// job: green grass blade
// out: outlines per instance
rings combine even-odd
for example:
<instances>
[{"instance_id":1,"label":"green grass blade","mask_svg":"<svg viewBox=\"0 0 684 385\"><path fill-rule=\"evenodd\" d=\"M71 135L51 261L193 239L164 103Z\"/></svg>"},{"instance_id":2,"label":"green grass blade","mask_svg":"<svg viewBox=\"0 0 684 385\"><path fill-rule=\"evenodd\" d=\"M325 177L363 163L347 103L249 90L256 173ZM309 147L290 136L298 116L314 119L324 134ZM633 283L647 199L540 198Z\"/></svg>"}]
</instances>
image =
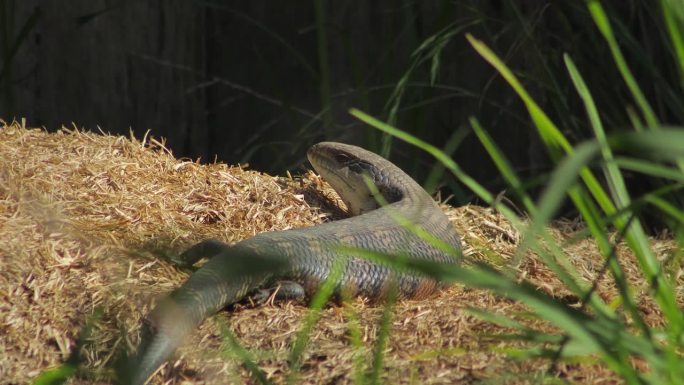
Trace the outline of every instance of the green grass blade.
<instances>
[{"instance_id":1,"label":"green grass blade","mask_svg":"<svg viewBox=\"0 0 684 385\"><path fill-rule=\"evenodd\" d=\"M412 60L408 68L404 74L398 81L395 86L385 105L388 117L387 119L390 124L395 124L404 93L415 70L427 62L430 62L430 85L434 85L438 71L439 63L439 59L443 50L457 34L470 27L480 22L479 20L469 21L465 20L452 23L425 39L421 45L411 53Z\"/></svg>"},{"instance_id":2,"label":"green grass blade","mask_svg":"<svg viewBox=\"0 0 684 385\"><path fill-rule=\"evenodd\" d=\"M672 180L677 182L684 183L684 175L680 170L665 166L661 164L640 159L625 157L615 157L616 164L621 168L641 173L655 177Z\"/></svg>"},{"instance_id":3,"label":"green grass blade","mask_svg":"<svg viewBox=\"0 0 684 385\"><path fill-rule=\"evenodd\" d=\"M565 158L554 171L546 188L542 194L533 216L530 227L523 234L523 242L519 247L520 251L531 247L562 281L571 290L581 297L585 297L588 289L574 266L560 249L555 245L555 241L545 234L545 228L564 201L567 194L571 195L578 208L582 212L592 233L601 236L604 225L597 217L596 211L591 206L588 198L583 198L582 191L577 184L577 178L581 169L586 167L599 153L599 145L592 141L578 146L573 153ZM613 313L600 298L592 293L587 299L589 305L606 317L614 317ZM539 235L545 239L546 248L533 243ZM610 248L608 240L604 236L605 255L608 255Z\"/></svg>"},{"instance_id":4,"label":"green grass blade","mask_svg":"<svg viewBox=\"0 0 684 385\"><path fill-rule=\"evenodd\" d=\"M539 133L542 140L548 147L552 157L557 158L561 155L561 149L565 152L571 151L571 145L540 107L538 106L513 73L493 51L482 42L476 39L471 34L466 34L466 37L470 43L483 58L489 62L510 85L523 101L529 113L536 125L540 128Z\"/></svg>"},{"instance_id":5,"label":"green grass blade","mask_svg":"<svg viewBox=\"0 0 684 385\"><path fill-rule=\"evenodd\" d=\"M522 188L522 184L510 167L508 162L489 136L482 128L475 118L470 118L471 125L497 166L504 178L520 196L526 209L532 218L537 218L532 222L538 225L530 230L524 232L523 243L517 250L511 265L518 265L527 248L536 248L537 253L551 269L571 290L579 295L583 294L587 288L574 266L569 262L567 257L561 249L553 247L550 253L535 247L532 241L536 234L544 234L543 224L547 223L553 214L563 201L567 190L560 189L556 190L561 194L552 202L548 200L549 207L536 206ZM593 307L605 314L610 314L598 297L592 296L589 300ZM566 180L561 184L550 183L550 186L563 186L569 189L570 185L574 184L574 180L562 178ZM590 155L585 161L579 160L579 164L583 167L594 155ZM554 244L552 240L547 238L547 244ZM546 211L544 215L539 214L541 209Z\"/></svg>"},{"instance_id":6,"label":"green grass blade","mask_svg":"<svg viewBox=\"0 0 684 385\"><path fill-rule=\"evenodd\" d=\"M439 185L445 178L443 178L445 170L445 166L439 162L435 162L431 168L423 184L423 186L428 193L433 194ZM463 126L453 132L445 144L442 151L449 156L454 153L463 141L469 135L469 131ZM457 189L451 189L456 195Z\"/></svg>"},{"instance_id":7,"label":"green grass blade","mask_svg":"<svg viewBox=\"0 0 684 385\"><path fill-rule=\"evenodd\" d=\"M34 385L59 385L63 384L76 373L77 367L71 364L65 363L56 368L47 370L42 372L32 383Z\"/></svg>"},{"instance_id":8,"label":"green grass blade","mask_svg":"<svg viewBox=\"0 0 684 385\"><path fill-rule=\"evenodd\" d=\"M303 322L303 325L297 334L295 341L289 355L288 360L290 371L287 377L287 384L294 384L298 383L298 376L302 361L302 357L309 340L311 333L313 327L319 319L322 308L328 301L332 295L336 287L336 283L340 280L343 273L343 268L346 264L346 258L337 258L332 266L330 274L323 282L321 286L311 299L308 312Z\"/></svg>"},{"instance_id":9,"label":"green grass blade","mask_svg":"<svg viewBox=\"0 0 684 385\"><path fill-rule=\"evenodd\" d=\"M491 63L518 94L524 103L552 157L559 160L563 153L572 153L572 148L569 142L551 120L535 102L514 75L497 56L483 43L470 35L466 35L471 44L486 60ZM482 195L482 189L461 171L454 168L455 164L449 158L437 153L436 148L430 145L426 146L407 134L386 125L373 119L363 118L357 113L357 117L378 128L412 144L417 145L430 153L446 165L463 183L490 204L495 205L490 197ZM610 214L617 211L598 181L587 168L583 168L580 172L585 183L604 211ZM500 206L495 206L515 225L520 222L513 219L514 215ZM584 207L575 191L570 190L571 197L578 207ZM555 270L561 277L565 277L564 282L568 283L572 279L559 270ZM602 305L597 299L592 297L593 304L601 309ZM535 234L526 234L525 239L529 240L535 238ZM594 231L603 231L601 226L593 226ZM525 247L521 247L520 256L524 253ZM572 284L572 287L578 288L578 285ZM535 228L538 232L541 227ZM604 312L610 313L606 308ZM555 266L554 262L549 266Z\"/></svg>"},{"instance_id":10,"label":"green grass blade","mask_svg":"<svg viewBox=\"0 0 684 385\"><path fill-rule=\"evenodd\" d=\"M389 340L391 329L391 324L394 307L396 300L398 286L394 285L390 290L389 297L384 307L379 326L379 331L373 354L373 364L368 379L367 384L373 385L377 385L381 384L380 377L384 367L384 361L385 349Z\"/></svg>"},{"instance_id":11,"label":"green grass blade","mask_svg":"<svg viewBox=\"0 0 684 385\"><path fill-rule=\"evenodd\" d=\"M593 128L595 137L599 145L603 159L606 178L609 182L609 186L618 209L624 208L630 206L630 199L625 182L619 169L614 159L612 151L608 143L604 129L597 109L593 99L581 75L574 64L572 60L568 55L564 55L565 63L574 85L584 104L588 115L591 127ZM658 149L662 151L663 143L658 143ZM675 151L679 150L679 146L675 146Z\"/></svg>"},{"instance_id":12,"label":"green grass blade","mask_svg":"<svg viewBox=\"0 0 684 385\"><path fill-rule=\"evenodd\" d=\"M608 45L616 65L622 77L641 111L648 126L653 129L659 125L658 120L653 110L643 94L625 60L620 49L607 16L599 0L587 0L587 7L596 25L606 41Z\"/></svg>"},{"instance_id":13,"label":"green grass blade","mask_svg":"<svg viewBox=\"0 0 684 385\"><path fill-rule=\"evenodd\" d=\"M102 309L97 308L92 315L88 317L85 324L79 333L78 338L69 355L63 364L55 368L46 370L40 373L32 382L33 385L58 385L67 382L70 378L74 377L82 364L84 360L82 353L84 347L90 339L93 331L97 326L104 314Z\"/></svg>"},{"instance_id":14,"label":"green grass blade","mask_svg":"<svg viewBox=\"0 0 684 385\"><path fill-rule=\"evenodd\" d=\"M559 130L525 90L517 79L496 54L488 48L485 44L467 34L468 40L481 56L496 68L523 100L544 142L547 146L552 157L558 159L560 149L568 153L572 153L572 149L567 139L563 137ZM684 318L678 310L672 293L671 286L662 276L658 276L657 261L649 247L645 233L638 220L630 229L626 238L629 245L633 249L648 280L653 283L657 299L666 316L673 324L672 337L678 340L684 325ZM580 169L580 174L586 186L603 211L608 215L613 215L617 209L591 171L587 167ZM596 216L589 210L588 204L582 201L576 190L569 190L570 197L585 219L599 242L606 237L602 235L603 230L592 217ZM605 255L610 249L605 242L600 242L599 246ZM607 21L599 18L600 26L609 28ZM616 224L619 228L625 224L618 218ZM646 140L651 140L649 136L642 136ZM590 2L596 8L596 2Z\"/></svg>"},{"instance_id":15,"label":"green grass blade","mask_svg":"<svg viewBox=\"0 0 684 385\"><path fill-rule=\"evenodd\" d=\"M268 380L265 372L261 369L259 367L253 354L242 346L237 338L224 322L220 323L220 328L224 343L224 351L230 356L238 358L249 372L252 378L258 383L264 385L271 385L272 382Z\"/></svg>"},{"instance_id":16,"label":"green grass blade","mask_svg":"<svg viewBox=\"0 0 684 385\"><path fill-rule=\"evenodd\" d=\"M647 158L665 161L674 162L684 157L684 127L664 127L659 130L654 132L632 133L620 133L611 136L608 141L610 146L628 152Z\"/></svg>"},{"instance_id":17,"label":"green grass blade","mask_svg":"<svg viewBox=\"0 0 684 385\"><path fill-rule=\"evenodd\" d=\"M365 383L366 363L366 349L363 340L360 321L360 317L356 310L351 306L345 305L344 310L347 320L346 325L348 329L348 340L354 351L352 361L352 383L358 385L362 385Z\"/></svg>"},{"instance_id":18,"label":"green grass blade","mask_svg":"<svg viewBox=\"0 0 684 385\"><path fill-rule=\"evenodd\" d=\"M586 84L570 57L566 54L564 58L565 63L576 90L583 102L603 160L604 173L618 211L631 206L630 198L622 175L615 161L604 130L597 108ZM620 265L611 261L609 267L622 292L622 299L625 306L645 335L648 331L648 326L644 323L630 292ZM624 215L615 217L614 221L620 229L625 227L621 225L627 222L626 212ZM604 240L601 244L605 244L608 240Z\"/></svg>"},{"instance_id":19,"label":"green grass blade","mask_svg":"<svg viewBox=\"0 0 684 385\"><path fill-rule=\"evenodd\" d=\"M521 283L486 265L479 264L467 269L461 267L414 259L404 259L404 268L433 276L445 281L458 282L470 287L492 290L501 295L526 304L542 319L549 321L563 330L572 338L576 340L589 350L601 352L601 357L612 369L621 373L630 383L639 384L639 376L629 364L628 356L623 352L630 352L635 355L648 356L650 360L657 362L658 352L653 350L652 345L642 337L627 334L624 327L615 320L604 318L593 319L578 311L562 304L525 282ZM348 249L349 254L392 266L396 264L397 256L390 256L362 249Z\"/></svg>"},{"instance_id":20,"label":"green grass blade","mask_svg":"<svg viewBox=\"0 0 684 385\"><path fill-rule=\"evenodd\" d=\"M661 5L663 16L671 42L674 51L675 61L679 71L681 88L684 90L684 30L682 27L684 24L684 8L680 0L661 0ZM680 7L680 9L676 11L675 7ZM678 14L677 12L682 12L682 14Z\"/></svg>"},{"instance_id":21,"label":"green grass blade","mask_svg":"<svg viewBox=\"0 0 684 385\"><path fill-rule=\"evenodd\" d=\"M656 207L662 212L671 216L672 218L681 223L684 223L684 211L671 204L670 202L660 197L650 194L645 197L646 201Z\"/></svg>"},{"instance_id":22,"label":"green grass blade","mask_svg":"<svg viewBox=\"0 0 684 385\"><path fill-rule=\"evenodd\" d=\"M591 141L582 144L575 149L572 154L564 159L554 171L546 188L539 201L538 206L537 214L533 219L533 226L539 228L545 226L555 214L558 207L560 207L566 196L567 192L576 187L577 178L581 169L587 166L598 154L600 150L599 145L595 142Z\"/></svg>"},{"instance_id":23,"label":"green grass blade","mask_svg":"<svg viewBox=\"0 0 684 385\"><path fill-rule=\"evenodd\" d=\"M527 326L506 316L495 313L477 308L467 307L466 312L475 316L483 320L508 328L523 331L533 330Z\"/></svg>"},{"instance_id":24,"label":"green grass blade","mask_svg":"<svg viewBox=\"0 0 684 385\"><path fill-rule=\"evenodd\" d=\"M515 194L520 198L524 205L526 210L533 215L536 211L536 207L530 196L526 193L522 183L513 170L503 153L481 126L476 118L470 116L469 121L475 133L496 165L499 171L505 180L512 188Z\"/></svg>"},{"instance_id":25,"label":"green grass blade","mask_svg":"<svg viewBox=\"0 0 684 385\"><path fill-rule=\"evenodd\" d=\"M552 158L557 161L560 159L563 153L567 154L572 152L572 147L569 142L562 134L558 128L527 92L512 72L495 53L482 42L468 34L466 37L479 54L495 68L516 92L522 100L526 107L537 128L539 134L546 146ZM610 214L616 211L614 206L596 178L587 168L581 170L581 175L587 187L601 207L604 212Z\"/></svg>"}]
</instances>

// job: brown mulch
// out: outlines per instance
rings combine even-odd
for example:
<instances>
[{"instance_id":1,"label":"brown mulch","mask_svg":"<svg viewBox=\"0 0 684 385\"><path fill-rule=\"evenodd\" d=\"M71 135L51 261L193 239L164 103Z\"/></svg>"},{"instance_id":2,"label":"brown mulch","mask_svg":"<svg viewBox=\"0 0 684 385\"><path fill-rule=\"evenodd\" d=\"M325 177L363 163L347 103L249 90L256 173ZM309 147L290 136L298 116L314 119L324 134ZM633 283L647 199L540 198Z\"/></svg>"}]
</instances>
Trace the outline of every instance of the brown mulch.
<instances>
[{"instance_id":1,"label":"brown mulch","mask_svg":"<svg viewBox=\"0 0 684 385\"><path fill-rule=\"evenodd\" d=\"M127 138L67 129L52 134L15 123L0 128L0 383L23 384L63 362L74 348L80 331L99 308L103 314L81 352L85 367L71 383L107 383L117 356L137 346L139 326L157 298L183 283L189 271L177 268L166 259L197 241L212 237L234 242L261 232L308 226L342 216L335 193L312 172L297 178L273 177L239 167L177 159L157 140ZM456 285L431 299L398 303L391 320L392 327L381 374L384 383L417 384L475 383L485 379L498 383L536 383L549 369L548 361L537 359L515 359L507 354L526 348L521 342L501 340L493 336L512 331L484 321L467 311L470 306L509 316L553 334L554 328L528 318L526 306L482 291ZM295 302L255 307L239 305L205 322L151 383L254 383L244 366L222 346L222 328L229 327L252 353L271 381L284 384L290 375L287 358L309 309ZM384 307L358 300L325 308L311 332L301 369L293 383L350 384L357 380L371 361ZM501 264L512 259L521 236L503 217L487 207L470 206L455 208L443 206L462 237L467 258ZM588 359L581 362L560 362L549 374L573 383L620 383L619 379L597 360ZM548 293L572 302L572 295L536 256L528 253L516 267L518 274ZM657 326L662 320L656 306L651 301L636 264L623 244L617 250L647 321ZM586 238L565 245L574 265L587 281L595 279L604 262L593 243ZM571 239L582 227L575 223L559 221L550 231L559 242ZM598 294L608 302L618 293L608 276L597 283ZM671 240L653 240L654 250L665 256L675 247Z\"/></svg>"}]
</instances>

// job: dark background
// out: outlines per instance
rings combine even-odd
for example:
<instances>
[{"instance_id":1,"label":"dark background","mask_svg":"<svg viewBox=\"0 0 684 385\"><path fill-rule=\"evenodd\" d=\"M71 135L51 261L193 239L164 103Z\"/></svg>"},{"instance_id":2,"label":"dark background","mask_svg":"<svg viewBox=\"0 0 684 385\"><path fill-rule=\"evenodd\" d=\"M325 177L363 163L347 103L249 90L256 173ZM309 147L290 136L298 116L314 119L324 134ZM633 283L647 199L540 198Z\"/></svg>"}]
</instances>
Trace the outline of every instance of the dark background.
<instances>
[{"instance_id":1,"label":"dark background","mask_svg":"<svg viewBox=\"0 0 684 385\"><path fill-rule=\"evenodd\" d=\"M399 142L384 142L380 134L349 116L348 109L355 107L450 151L463 169L495 193L506 189L495 167L468 125L468 117L476 116L533 190L542 183L552 167L520 100L464 38L469 32L492 48L522 80L526 88L573 142L592 136L583 109L563 64L562 55L567 52L577 64L599 106L607 129L613 133L630 126L627 111L633 104L605 44L582 1L391 1L387 0L285 1L214 1L168 0L104 1L0 0L2 71L0 75L0 117L7 120L26 118L28 125L55 130L64 125L127 135L130 130L140 139L148 129L154 137L164 137L175 155L206 161L248 162L251 168L271 173L301 170L307 146L322 139L355 143L387 155L429 189L444 186L444 194L455 194L454 204L472 201L473 197L450 177L428 178L435 166L433 159ZM684 123L684 112L677 74L669 53L656 1L604 1L625 54L640 84L663 123ZM428 56L412 54L434 36L443 37L443 48ZM405 84L396 115L391 114L391 96L398 84Z\"/></svg>"}]
</instances>

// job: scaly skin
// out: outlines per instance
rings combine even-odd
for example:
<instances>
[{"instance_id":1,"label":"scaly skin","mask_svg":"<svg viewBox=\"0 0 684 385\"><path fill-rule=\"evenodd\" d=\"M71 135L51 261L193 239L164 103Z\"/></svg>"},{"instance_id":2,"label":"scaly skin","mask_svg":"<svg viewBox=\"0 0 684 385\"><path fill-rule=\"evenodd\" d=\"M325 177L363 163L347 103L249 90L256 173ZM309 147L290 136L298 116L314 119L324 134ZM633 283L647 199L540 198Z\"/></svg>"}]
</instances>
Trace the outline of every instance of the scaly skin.
<instances>
[{"instance_id":1,"label":"scaly skin","mask_svg":"<svg viewBox=\"0 0 684 385\"><path fill-rule=\"evenodd\" d=\"M157 307L151 314L151 328L147 328L137 355L122 382L135 385L142 384L169 358L187 335L206 318L226 306L239 301L255 289L272 286L281 281L292 281L301 286L304 295L310 297L330 274L336 261L343 257L343 270L336 285L334 296L363 296L380 301L395 282L399 298L423 298L444 285L429 278L409 272L398 272L388 267L362 258L341 256L338 246L347 246L446 264L460 263L460 258L437 249L408 230L393 219L391 211L411 221L457 250L461 247L459 238L445 215L428 194L413 180L400 169L380 156L355 146L324 141L311 147L307 154L316 171L328 181L344 200L354 217L306 228L260 234L231 246L212 240L201 242L188 250L181 257L186 263L193 263L203 256L212 258ZM361 175L368 175L389 204L380 208Z\"/></svg>"}]
</instances>

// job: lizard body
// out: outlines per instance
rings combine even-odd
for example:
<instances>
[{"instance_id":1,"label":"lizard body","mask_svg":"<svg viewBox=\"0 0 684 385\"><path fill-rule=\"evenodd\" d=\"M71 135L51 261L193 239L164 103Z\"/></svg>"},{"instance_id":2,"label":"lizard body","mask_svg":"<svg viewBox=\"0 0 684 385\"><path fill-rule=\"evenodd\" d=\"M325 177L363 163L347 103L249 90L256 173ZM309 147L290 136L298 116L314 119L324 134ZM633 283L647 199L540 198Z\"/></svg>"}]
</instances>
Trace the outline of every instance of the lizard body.
<instances>
[{"instance_id":1,"label":"lizard body","mask_svg":"<svg viewBox=\"0 0 684 385\"><path fill-rule=\"evenodd\" d=\"M460 263L460 257L435 247L395 220L398 214L458 251L461 247L459 237L443 212L421 186L395 165L378 155L358 147L339 143L324 142L310 147L308 158L318 173L322 175L342 197L353 217L306 228L263 233L231 245L212 240L203 241L187 250L180 258L191 265L205 255L211 258L153 311L150 317L152 325L132 362L131 377L122 382L142 385L173 353L187 335L206 318L228 305L237 302L257 288L268 287L282 281L294 282L296 295L310 297L330 275L336 263L341 264L341 271L335 287L335 296L362 296L381 301L394 283L399 298L424 298L444 285L424 276L406 271L398 272L388 266L362 258L342 256L338 246L358 248L446 264ZM388 205L381 207L363 176L370 178Z\"/></svg>"}]
</instances>

